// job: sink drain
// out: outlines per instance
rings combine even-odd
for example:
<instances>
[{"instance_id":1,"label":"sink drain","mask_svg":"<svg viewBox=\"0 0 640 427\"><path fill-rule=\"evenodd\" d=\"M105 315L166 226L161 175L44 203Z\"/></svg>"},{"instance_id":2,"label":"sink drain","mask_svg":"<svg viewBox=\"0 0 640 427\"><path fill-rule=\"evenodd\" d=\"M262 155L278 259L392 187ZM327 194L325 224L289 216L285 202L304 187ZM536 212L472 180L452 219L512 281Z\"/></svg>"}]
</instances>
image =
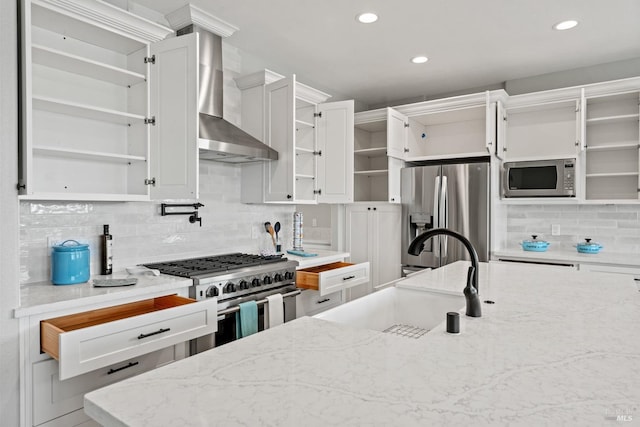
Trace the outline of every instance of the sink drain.
<instances>
[{"instance_id":1,"label":"sink drain","mask_svg":"<svg viewBox=\"0 0 640 427\"><path fill-rule=\"evenodd\" d=\"M412 326L399 324L401 325L394 325L384 330L383 332L397 335L405 337L417 339L426 334L430 330Z\"/></svg>"}]
</instances>

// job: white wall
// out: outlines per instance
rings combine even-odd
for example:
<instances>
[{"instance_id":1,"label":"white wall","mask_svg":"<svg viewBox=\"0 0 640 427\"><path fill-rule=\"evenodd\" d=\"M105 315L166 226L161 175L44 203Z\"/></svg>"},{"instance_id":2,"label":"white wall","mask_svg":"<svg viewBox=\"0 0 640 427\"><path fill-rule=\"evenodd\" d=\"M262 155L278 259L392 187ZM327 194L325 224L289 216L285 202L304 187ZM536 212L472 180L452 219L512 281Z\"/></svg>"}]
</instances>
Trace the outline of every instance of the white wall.
<instances>
[{"instance_id":1,"label":"white wall","mask_svg":"<svg viewBox=\"0 0 640 427\"><path fill-rule=\"evenodd\" d=\"M17 14L15 1L2 1L0 5L0 50L2 57L0 64L0 245L0 418L0 424L4 426L17 426L19 422L19 353L18 322L13 319L13 309L19 305L18 266L18 205L16 188L17 178L17 147L18 137L17 120L18 116L17 105L18 94L17 89L18 76L17 71L17 29L16 18Z\"/></svg>"}]
</instances>

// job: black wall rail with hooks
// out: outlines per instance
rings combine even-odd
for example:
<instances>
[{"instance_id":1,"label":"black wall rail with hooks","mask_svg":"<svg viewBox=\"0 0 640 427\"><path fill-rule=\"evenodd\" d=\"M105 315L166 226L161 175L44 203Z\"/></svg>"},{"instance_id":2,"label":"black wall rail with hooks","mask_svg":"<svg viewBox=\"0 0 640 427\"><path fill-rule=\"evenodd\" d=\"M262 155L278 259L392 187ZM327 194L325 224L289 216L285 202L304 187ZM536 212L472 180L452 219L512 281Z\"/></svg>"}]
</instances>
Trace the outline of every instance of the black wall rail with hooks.
<instances>
[{"instance_id":1,"label":"black wall rail with hooks","mask_svg":"<svg viewBox=\"0 0 640 427\"><path fill-rule=\"evenodd\" d=\"M199 215L198 209L201 207L204 207L204 205L198 202L199 203L185 204L173 204L161 203L161 216L174 215L189 215L189 222L192 223L198 222L201 227L202 225L202 219ZM177 212L173 211L168 212L167 209L170 208L178 208L181 207L191 207L196 210L187 212L181 211Z\"/></svg>"}]
</instances>

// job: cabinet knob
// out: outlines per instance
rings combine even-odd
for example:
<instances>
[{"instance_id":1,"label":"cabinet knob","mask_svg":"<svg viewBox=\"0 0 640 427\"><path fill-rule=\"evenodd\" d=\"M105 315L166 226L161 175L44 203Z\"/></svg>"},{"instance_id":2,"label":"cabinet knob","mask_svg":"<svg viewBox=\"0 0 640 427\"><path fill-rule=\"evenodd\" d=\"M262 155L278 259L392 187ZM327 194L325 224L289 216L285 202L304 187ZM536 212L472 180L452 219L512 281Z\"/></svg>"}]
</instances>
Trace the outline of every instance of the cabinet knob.
<instances>
[{"instance_id":1,"label":"cabinet knob","mask_svg":"<svg viewBox=\"0 0 640 427\"><path fill-rule=\"evenodd\" d=\"M291 199L292 197L293 196L289 194L285 197L287 197L287 199Z\"/></svg>"}]
</instances>

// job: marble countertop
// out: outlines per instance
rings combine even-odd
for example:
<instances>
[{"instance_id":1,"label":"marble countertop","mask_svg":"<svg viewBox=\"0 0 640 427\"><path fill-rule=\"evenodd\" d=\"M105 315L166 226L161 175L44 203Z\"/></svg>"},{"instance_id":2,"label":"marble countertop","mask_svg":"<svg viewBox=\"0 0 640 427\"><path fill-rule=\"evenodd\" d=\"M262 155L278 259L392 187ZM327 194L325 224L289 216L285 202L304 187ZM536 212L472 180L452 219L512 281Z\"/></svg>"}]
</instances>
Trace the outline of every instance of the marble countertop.
<instances>
[{"instance_id":1,"label":"marble countertop","mask_svg":"<svg viewBox=\"0 0 640 427\"><path fill-rule=\"evenodd\" d=\"M298 261L298 269L311 267L341 261L350 256L349 252L332 251L320 249L315 249L309 248L304 250L307 252L317 254L316 256L306 257L293 255L286 253L285 255L288 259Z\"/></svg>"},{"instance_id":2,"label":"marble countertop","mask_svg":"<svg viewBox=\"0 0 640 427\"><path fill-rule=\"evenodd\" d=\"M591 254L579 253L575 250L557 250L550 248L545 252L525 251L519 248L514 249L506 249L497 251L492 254L493 258L500 258L500 257L535 261L565 263L609 264L618 266L635 267L640 268L640 257L636 254L609 252L604 248L597 254Z\"/></svg>"},{"instance_id":3,"label":"marble countertop","mask_svg":"<svg viewBox=\"0 0 640 427\"><path fill-rule=\"evenodd\" d=\"M135 285L119 287L94 287L91 281L95 278L102 278L106 276L93 276L88 282L70 285L53 285L50 281L33 283L21 286L20 297L20 306L14 310L14 317L18 318L31 315L45 313L77 307L79 303L86 305L112 301L116 298L127 298L181 289L192 285L192 280L184 278L165 275L155 276L149 273L130 275L124 272L111 276L115 278L134 277L138 279Z\"/></svg>"},{"instance_id":4,"label":"marble countertop","mask_svg":"<svg viewBox=\"0 0 640 427\"><path fill-rule=\"evenodd\" d=\"M481 300L494 300L495 304L482 304L483 318L461 317L461 334L447 334L442 324L417 340L304 317L86 394L85 411L104 426L364 426L489 425L529 426L536 425L611 425L618 415L640 418L640 342L637 331L640 320L640 295L631 278L606 273L587 273L556 267L493 262L481 265L479 277ZM460 292L466 280L467 262L459 262L440 269L422 272L402 281L397 285Z\"/></svg>"}]
</instances>

